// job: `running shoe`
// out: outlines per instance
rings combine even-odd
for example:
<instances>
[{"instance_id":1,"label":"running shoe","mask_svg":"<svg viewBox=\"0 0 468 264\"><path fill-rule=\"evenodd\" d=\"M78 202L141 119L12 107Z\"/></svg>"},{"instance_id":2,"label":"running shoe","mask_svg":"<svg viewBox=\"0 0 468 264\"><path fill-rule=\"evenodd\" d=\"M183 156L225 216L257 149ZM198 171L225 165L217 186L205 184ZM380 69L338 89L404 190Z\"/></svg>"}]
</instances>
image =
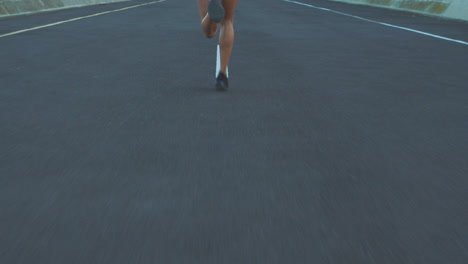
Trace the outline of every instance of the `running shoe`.
<instances>
[{"instance_id":1,"label":"running shoe","mask_svg":"<svg viewBox=\"0 0 468 264\"><path fill-rule=\"evenodd\" d=\"M216 79L215 86L216 90L221 91L225 91L227 90L229 86L228 83L228 79L226 75L224 73L220 72L219 71L218 77Z\"/></svg>"},{"instance_id":2,"label":"running shoe","mask_svg":"<svg viewBox=\"0 0 468 264\"><path fill-rule=\"evenodd\" d=\"M215 22L216 23L220 23L224 18L225 11L223 6L221 2L223 0L210 0L208 6L208 14L211 20Z\"/></svg>"}]
</instances>

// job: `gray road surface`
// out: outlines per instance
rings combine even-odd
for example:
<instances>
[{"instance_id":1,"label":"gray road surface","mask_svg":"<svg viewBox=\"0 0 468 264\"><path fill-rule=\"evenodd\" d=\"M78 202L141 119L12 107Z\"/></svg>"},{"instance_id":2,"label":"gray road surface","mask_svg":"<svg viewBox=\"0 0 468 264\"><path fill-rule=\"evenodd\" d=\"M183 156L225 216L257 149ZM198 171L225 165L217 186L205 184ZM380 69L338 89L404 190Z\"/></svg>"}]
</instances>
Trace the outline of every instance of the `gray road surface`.
<instances>
[{"instance_id":1,"label":"gray road surface","mask_svg":"<svg viewBox=\"0 0 468 264\"><path fill-rule=\"evenodd\" d=\"M468 46L380 25L325 11L276 0L240 0L236 16L236 41L230 68L230 91L221 94L213 89L216 40L205 40L200 30L196 1L169 0L162 3L148 5L0 38L0 263L10 264L23 263L159 263L163 264L228 263L292 263L465 264L468 257L468 169L467 156ZM468 23L320 0L300 0L307 3L362 17L468 42ZM124 3L0 19L0 35L6 33L148 2L144 0Z\"/></svg>"}]
</instances>

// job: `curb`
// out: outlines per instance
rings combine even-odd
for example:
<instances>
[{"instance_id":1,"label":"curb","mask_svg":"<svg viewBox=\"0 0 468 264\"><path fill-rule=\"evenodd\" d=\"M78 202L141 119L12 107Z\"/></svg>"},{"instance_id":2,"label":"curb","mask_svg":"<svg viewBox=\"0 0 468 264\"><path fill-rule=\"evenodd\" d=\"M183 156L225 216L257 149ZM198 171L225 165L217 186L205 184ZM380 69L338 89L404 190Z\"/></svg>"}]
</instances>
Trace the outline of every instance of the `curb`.
<instances>
[{"instance_id":1,"label":"curb","mask_svg":"<svg viewBox=\"0 0 468 264\"><path fill-rule=\"evenodd\" d=\"M366 5L386 8L411 12L453 19L468 21L468 0L330 0L333 1L342 2L361 5Z\"/></svg>"},{"instance_id":2,"label":"curb","mask_svg":"<svg viewBox=\"0 0 468 264\"><path fill-rule=\"evenodd\" d=\"M133 0L0 0L0 18L5 17L27 14L31 14L48 11L87 6L104 4L121 2L128 1L135 1Z\"/></svg>"}]
</instances>

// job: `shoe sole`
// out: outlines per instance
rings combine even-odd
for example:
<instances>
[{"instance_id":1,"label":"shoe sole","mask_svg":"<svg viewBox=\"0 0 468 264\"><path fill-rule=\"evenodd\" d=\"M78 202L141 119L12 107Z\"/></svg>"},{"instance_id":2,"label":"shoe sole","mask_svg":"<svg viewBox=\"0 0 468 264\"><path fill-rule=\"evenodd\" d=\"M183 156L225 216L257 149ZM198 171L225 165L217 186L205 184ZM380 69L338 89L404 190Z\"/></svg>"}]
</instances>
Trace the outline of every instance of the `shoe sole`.
<instances>
[{"instance_id":1,"label":"shoe sole","mask_svg":"<svg viewBox=\"0 0 468 264\"><path fill-rule=\"evenodd\" d=\"M224 8L220 2L220 0L210 0L208 6L208 14L210 18L210 19L216 23L220 23L224 18L225 11Z\"/></svg>"}]
</instances>

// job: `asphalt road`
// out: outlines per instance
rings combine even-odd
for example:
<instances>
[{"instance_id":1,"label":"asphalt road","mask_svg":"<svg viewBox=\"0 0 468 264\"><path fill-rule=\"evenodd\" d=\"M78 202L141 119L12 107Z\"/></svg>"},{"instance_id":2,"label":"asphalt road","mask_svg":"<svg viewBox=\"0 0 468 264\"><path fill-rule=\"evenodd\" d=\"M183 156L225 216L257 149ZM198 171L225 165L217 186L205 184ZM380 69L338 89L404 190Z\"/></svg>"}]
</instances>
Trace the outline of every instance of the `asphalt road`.
<instances>
[{"instance_id":1,"label":"asphalt road","mask_svg":"<svg viewBox=\"0 0 468 264\"><path fill-rule=\"evenodd\" d=\"M465 264L468 258L468 169L467 156L468 46L377 24L334 13L276 0L240 0L236 16L236 41L230 66L230 91L221 94L213 89L216 40L205 40L200 29L196 1L169 0L164 2L102 15L0 38L0 263L163 263L292 263ZM468 23L320 0L300 1L361 17L468 42ZM135 1L123 3L0 19L0 35L15 31L129 6L150 1Z\"/></svg>"}]
</instances>

